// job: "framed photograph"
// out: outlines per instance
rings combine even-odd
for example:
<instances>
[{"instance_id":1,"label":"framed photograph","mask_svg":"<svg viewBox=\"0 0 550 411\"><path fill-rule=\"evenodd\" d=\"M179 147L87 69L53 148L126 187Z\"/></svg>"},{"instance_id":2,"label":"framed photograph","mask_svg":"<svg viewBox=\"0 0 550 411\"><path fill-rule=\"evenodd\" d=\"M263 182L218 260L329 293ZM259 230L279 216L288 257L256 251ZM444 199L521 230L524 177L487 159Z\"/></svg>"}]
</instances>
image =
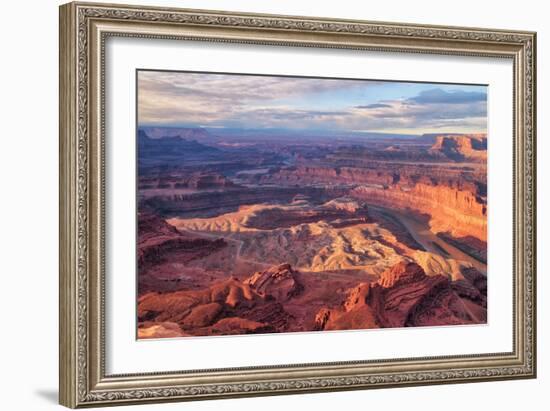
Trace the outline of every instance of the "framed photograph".
<instances>
[{"instance_id":1,"label":"framed photograph","mask_svg":"<svg viewBox=\"0 0 550 411\"><path fill-rule=\"evenodd\" d=\"M60 403L71 408L122 404L528 378L536 376L535 225L536 35L526 32L84 3L70 3L60 7Z\"/></svg>"}]
</instances>

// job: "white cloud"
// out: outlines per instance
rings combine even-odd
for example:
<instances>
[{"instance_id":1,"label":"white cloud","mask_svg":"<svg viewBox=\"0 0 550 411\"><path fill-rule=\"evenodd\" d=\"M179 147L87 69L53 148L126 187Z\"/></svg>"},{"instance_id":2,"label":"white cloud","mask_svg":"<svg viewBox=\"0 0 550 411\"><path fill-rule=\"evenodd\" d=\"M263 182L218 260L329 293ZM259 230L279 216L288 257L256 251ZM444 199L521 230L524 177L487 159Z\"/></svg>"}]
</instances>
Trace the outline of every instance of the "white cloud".
<instances>
[{"instance_id":1,"label":"white cloud","mask_svg":"<svg viewBox=\"0 0 550 411\"><path fill-rule=\"evenodd\" d=\"M141 124L199 124L205 126L219 126L313 128L328 128L372 130L407 130L411 132L423 132L427 130L452 131L486 131L486 102L481 92L447 91L436 88L419 93L416 97L398 100L382 100L372 104L343 106L335 109L320 110L307 107L308 98L324 93L324 98L331 99L331 93L338 93L342 101L342 92L350 92L385 83L356 80L341 80L239 75L218 75L195 73L139 71L138 76L138 119ZM290 105L284 102L293 99L305 98L306 103Z\"/></svg>"}]
</instances>

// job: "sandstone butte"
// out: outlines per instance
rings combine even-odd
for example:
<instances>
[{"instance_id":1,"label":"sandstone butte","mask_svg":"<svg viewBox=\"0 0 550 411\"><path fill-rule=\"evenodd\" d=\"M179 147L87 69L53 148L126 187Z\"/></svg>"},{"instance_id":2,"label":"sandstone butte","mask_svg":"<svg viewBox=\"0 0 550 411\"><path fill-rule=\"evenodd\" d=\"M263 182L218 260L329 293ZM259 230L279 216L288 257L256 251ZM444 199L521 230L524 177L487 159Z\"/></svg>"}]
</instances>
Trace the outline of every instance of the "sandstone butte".
<instances>
[{"instance_id":1,"label":"sandstone butte","mask_svg":"<svg viewBox=\"0 0 550 411\"><path fill-rule=\"evenodd\" d=\"M485 134L471 134L458 136L452 135L439 135L430 150L433 152L439 152L452 159L476 161L487 161L487 139Z\"/></svg>"}]
</instances>

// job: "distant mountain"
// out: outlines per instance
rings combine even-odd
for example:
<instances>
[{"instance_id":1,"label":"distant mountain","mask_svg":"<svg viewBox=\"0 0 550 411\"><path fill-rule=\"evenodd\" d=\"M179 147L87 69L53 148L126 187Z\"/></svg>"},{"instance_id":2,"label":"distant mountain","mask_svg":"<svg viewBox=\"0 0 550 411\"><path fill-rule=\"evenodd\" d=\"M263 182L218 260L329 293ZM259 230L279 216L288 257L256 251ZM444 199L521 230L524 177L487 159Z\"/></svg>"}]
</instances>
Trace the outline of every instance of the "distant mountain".
<instances>
[{"instance_id":1,"label":"distant mountain","mask_svg":"<svg viewBox=\"0 0 550 411\"><path fill-rule=\"evenodd\" d=\"M203 140L212 138L212 136L206 129L198 127L173 127L153 126L149 127L147 126L139 127L139 131L145 132L148 137L152 139L158 139L163 138L172 137L190 140Z\"/></svg>"},{"instance_id":2,"label":"distant mountain","mask_svg":"<svg viewBox=\"0 0 550 411\"><path fill-rule=\"evenodd\" d=\"M327 129L306 129L274 128L236 128L228 127L212 129L204 127L215 139L232 140L245 140L252 141L260 139L266 140L270 139L274 141L301 141L305 140L312 141L321 141L326 142L342 140L351 141L362 141L378 139L400 139L413 140L419 138L419 135L400 134L358 131L349 130Z\"/></svg>"},{"instance_id":3,"label":"distant mountain","mask_svg":"<svg viewBox=\"0 0 550 411\"><path fill-rule=\"evenodd\" d=\"M139 130L137 138L138 156L140 167L163 165L167 166L181 164L182 160L191 161L200 161L219 156L222 152L217 148L202 144L194 140L189 140L178 137L167 137L152 139L148 135L144 130Z\"/></svg>"}]
</instances>

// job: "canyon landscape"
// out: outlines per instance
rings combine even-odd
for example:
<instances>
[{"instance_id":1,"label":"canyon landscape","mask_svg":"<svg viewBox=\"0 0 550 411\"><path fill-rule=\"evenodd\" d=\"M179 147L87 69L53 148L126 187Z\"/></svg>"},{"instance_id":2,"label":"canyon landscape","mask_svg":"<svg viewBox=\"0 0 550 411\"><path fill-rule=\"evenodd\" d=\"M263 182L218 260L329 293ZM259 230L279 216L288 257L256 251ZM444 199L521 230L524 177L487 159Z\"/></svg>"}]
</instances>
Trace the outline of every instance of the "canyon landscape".
<instances>
[{"instance_id":1,"label":"canyon landscape","mask_svg":"<svg viewBox=\"0 0 550 411\"><path fill-rule=\"evenodd\" d=\"M485 324L487 320L487 170L486 95L485 86L177 72L162 72L138 70L137 180L137 335L138 339L292 332L311 332L378 328Z\"/></svg>"}]
</instances>

